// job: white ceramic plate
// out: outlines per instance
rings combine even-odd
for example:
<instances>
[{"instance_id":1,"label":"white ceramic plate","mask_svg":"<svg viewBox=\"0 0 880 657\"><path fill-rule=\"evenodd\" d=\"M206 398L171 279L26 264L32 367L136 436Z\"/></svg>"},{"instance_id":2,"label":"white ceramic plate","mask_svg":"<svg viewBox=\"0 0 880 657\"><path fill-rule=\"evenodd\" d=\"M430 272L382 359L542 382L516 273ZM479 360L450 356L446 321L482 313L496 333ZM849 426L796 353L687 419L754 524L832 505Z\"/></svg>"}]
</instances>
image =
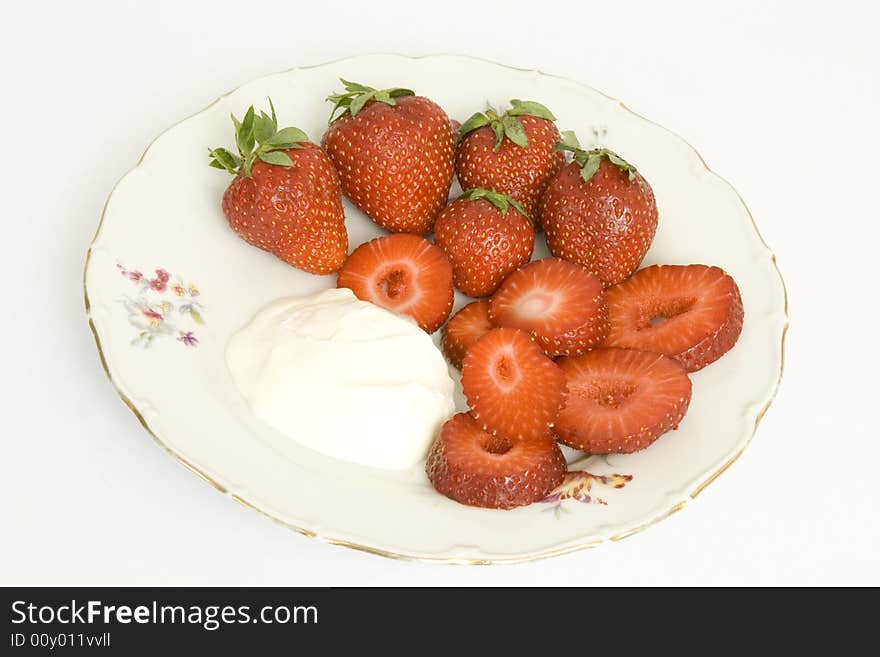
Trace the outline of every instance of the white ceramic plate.
<instances>
[{"instance_id":1,"label":"white ceramic plate","mask_svg":"<svg viewBox=\"0 0 880 657\"><path fill-rule=\"evenodd\" d=\"M622 104L580 83L465 57L443 56L419 58L381 55L358 57L272 75L244 85L162 134L112 192L85 263L86 308L103 363L118 393L154 438L174 457L234 499L309 536L387 556L460 563L512 562L551 556L623 538L682 508L742 453L775 394L783 365L783 343L787 322L785 290L775 262L740 197L682 139L632 112ZM561 498L508 512L460 506L433 491L421 467L395 474L337 461L295 444L255 419L235 388L225 365L224 348L229 337L261 307L277 297L307 294L335 285L335 276L317 277L299 271L242 242L226 225L219 203L230 176L207 165L208 146L233 145L230 111L240 116L251 103L261 107L271 95L282 125L297 125L319 142L331 108L323 99L339 87L340 76L378 87L405 86L435 100L460 121L489 102L498 107L511 98L536 99L553 109L561 129L576 129L585 145L606 145L636 164L655 189L661 224L645 263L703 263L721 266L737 279L745 304L745 326L737 346L717 363L693 375L693 401L681 427L639 454L575 460ZM351 249L382 231L346 202ZM542 238L535 257L547 255ZM165 284L156 270L169 272Z\"/></svg>"}]
</instances>

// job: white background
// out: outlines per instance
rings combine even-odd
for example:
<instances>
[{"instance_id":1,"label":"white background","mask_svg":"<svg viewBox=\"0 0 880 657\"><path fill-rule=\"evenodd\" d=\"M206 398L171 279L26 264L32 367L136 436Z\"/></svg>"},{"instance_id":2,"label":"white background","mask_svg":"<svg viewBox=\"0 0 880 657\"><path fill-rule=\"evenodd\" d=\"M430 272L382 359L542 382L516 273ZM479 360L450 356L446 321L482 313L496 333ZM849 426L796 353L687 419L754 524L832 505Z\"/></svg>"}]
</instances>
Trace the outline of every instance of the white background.
<instances>
[{"instance_id":1,"label":"white background","mask_svg":"<svg viewBox=\"0 0 880 657\"><path fill-rule=\"evenodd\" d=\"M0 495L0 584L67 584L481 585L772 584L880 584L880 431L877 424L878 310L876 264L880 218L877 163L880 62L876 11L867 3L775 3L543 2L387 2L225 2L177 2L24 2L4 4L0 35L2 175L0 179L0 349ZM159 450L115 395L101 368L84 315L81 282L83 259L107 194L157 133L251 78L291 67L376 51L410 54L470 54L585 81L688 139L744 196L777 258L789 290L792 321L783 384L750 449L732 468L679 514L622 542L537 563L489 568L434 566L394 561L319 543L274 525L215 492Z\"/></svg>"}]
</instances>

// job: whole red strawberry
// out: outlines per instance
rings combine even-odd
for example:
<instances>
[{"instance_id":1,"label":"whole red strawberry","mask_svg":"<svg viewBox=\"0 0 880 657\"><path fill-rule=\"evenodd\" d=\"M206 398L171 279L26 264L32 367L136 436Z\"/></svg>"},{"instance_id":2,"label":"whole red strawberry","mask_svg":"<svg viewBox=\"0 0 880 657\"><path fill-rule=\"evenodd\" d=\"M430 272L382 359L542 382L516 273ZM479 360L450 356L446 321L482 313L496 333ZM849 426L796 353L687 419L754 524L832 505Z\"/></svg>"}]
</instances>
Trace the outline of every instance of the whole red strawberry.
<instances>
[{"instance_id":1,"label":"whole red strawberry","mask_svg":"<svg viewBox=\"0 0 880 657\"><path fill-rule=\"evenodd\" d=\"M436 103L409 90L397 88L381 90L342 80L347 92L327 97L335 103L330 126L323 136L322 144L336 167L340 177L343 193L359 208L378 224L389 231L423 234L431 232L436 216L446 203L453 178L453 133L448 116ZM344 110L337 118L336 113L340 109Z\"/></svg>"},{"instance_id":2,"label":"whole red strawberry","mask_svg":"<svg viewBox=\"0 0 880 657\"><path fill-rule=\"evenodd\" d=\"M561 136L554 123L555 117L546 107L536 102L513 99L509 110L500 115L491 108L484 113L476 113L460 127L455 156L455 169L462 188L492 188L517 200L536 225L540 217L542 195L549 181L564 165L564 155L554 148Z\"/></svg>"},{"instance_id":3,"label":"whole red strawberry","mask_svg":"<svg viewBox=\"0 0 880 657\"><path fill-rule=\"evenodd\" d=\"M230 227L247 242L271 253L290 265L315 274L327 274L339 270L345 261L347 250L347 237L338 176L328 156L299 129L291 127L278 130L274 107L270 99L271 117L264 112L257 116L252 105L241 121L232 116L236 129L238 156L223 148L213 149L210 153L212 167L223 169L236 176L223 195L222 208Z\"/></svg>"},{"instance_id":4,"label":"whole red strawberry","mask_svg":"<svg viewBox=\"0 0 880 657\"><path fill-rule=\"evenodd\" d=\"M632 165L608 149L581 150L574 133L567 132L557 148L574 152L573 161L563 168L551 181L544 195L541 222L546 234L548 247L553 255L582 265L597 275L606 287L628 278L640 265L653 240L658 224L657 206L651 187Z\"/></svg>"},{"instance_id":5,"label":"whole red strawberry","mask_svg":"<svg viewBox=\"0 0 880 657\"><path fill-rule=\"evenodd\" d=\"M491 295L507 276L530 259L535 243L534 230L521 205L507 195L476 187L465 192L442 211L436 220L434 241L444 252L452 265L455 285L465 294L474 297L479 297Z\"/></svg>"}]
</instances>

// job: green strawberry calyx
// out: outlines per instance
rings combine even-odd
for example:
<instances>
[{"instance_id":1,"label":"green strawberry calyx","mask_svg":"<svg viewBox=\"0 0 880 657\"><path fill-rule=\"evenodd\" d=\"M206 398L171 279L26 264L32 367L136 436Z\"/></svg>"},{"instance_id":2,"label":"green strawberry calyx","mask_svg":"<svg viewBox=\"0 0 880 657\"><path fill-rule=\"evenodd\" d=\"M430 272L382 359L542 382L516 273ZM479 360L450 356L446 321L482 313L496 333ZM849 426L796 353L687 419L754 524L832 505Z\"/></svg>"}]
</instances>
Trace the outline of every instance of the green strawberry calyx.
<instances>
[{"instance_id":1,"label":"green strawberry calyx","mask_svg":"<svg viewBox=\"0 0 880 657\"><path fill-rule=\"evenodd\" d=\"M380 90L340 78L345 88L345 93L332 94L325 99L334 103L328 125L348 114L355 117L369 101L377 101L392 106L396 105L395 99L404 96L414 96L415 92L409 89L401 88L393 88Z\"/></svg>"},{"instance_id":2,"label":"green strawberry calyx","mask_svg":"<svg viewBox=\"0 0 880 657\"><path fill-rule=\"evenodd\" d=\"M210 150L210 166L225 170L234 175L244 172L247 177L251 177L251 170L256 159L268 164L292 168L293 163L288 154L282 151L289 149L303 149L302 143L309 141L306 133L298 128L288 127L279 130L274 105L269 97L271 116L262 111L257 115L251 105L241 121L234 114L230 116L234 124L238 155L222 147Z\"/></svg>"},{"instance_id":3,"label":"green strawberry calyx","mask_svg":"<svg viewBox=\"0 0 880 657\"><path fill-rule=\"evenodd\" d=\"M493 189L477 188L471 188L463 193L459 198L467 200L477 200L482 199L487 201L497 208L501 212L502 216L506 216L511 206L525 217L529 218L521 204L511 197Z\"/></svg>"},{"instance_id":4,"label":"green strawberry calyx","mask_svg":"<svg viewBox=\"0 0 880 657\"><path fill-rule=\"evenodd\" d=\"M561 134L562 138L555 146L555 150L573 152L573 159L581 169L581 177L584 182L588 182L598 170L603 159L607 159L623 172L627 174L630 181L634 180L637 172L636 168L611 150L604 148L596 148L588 150L582 149L574 131L563 131Z\"/></svg>"},{"instance_id":5,"label":"green strawberry calyx","mask_svg":"<svg viewBox=\"0 0 880 657\"><path fill-rule=\"evenodd\" d=\"M498 151L505 137L515 144L521 147L528 147L528 137L518 116L531 116L556 122L556 118L547 107L534 101L525 101L517 99L510 99L511 107L501 115L491 106L484 112L478 112L474 114L460 127L457 139L458 143L469 133L485 126L490 126L495 136L494 151Z\"/></svg>"}]
</instances>

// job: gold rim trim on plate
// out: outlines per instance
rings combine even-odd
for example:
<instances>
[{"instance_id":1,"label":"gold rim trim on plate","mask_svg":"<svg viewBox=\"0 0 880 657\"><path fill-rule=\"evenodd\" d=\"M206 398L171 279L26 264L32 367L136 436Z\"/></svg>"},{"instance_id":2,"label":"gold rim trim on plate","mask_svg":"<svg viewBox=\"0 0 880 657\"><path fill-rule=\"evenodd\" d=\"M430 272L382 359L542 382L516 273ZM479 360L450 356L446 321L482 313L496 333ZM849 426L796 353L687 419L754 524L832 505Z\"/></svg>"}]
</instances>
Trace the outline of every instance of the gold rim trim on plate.
<instances>
[{"instance_id":1,"label":"gold rim trim on plate","mask_svg":"<svg viewBox=\"0 0 880 657\"><path fill-rule=\"evenodd\" d=\"M780 353L780 369L771 396L757 415L751 435L737 452L691 491L688 496L646 522L605 539L595 539L582 543L520 557L481 559L446 557L427 557L404 554L321 535L305 528L294 525L268 513L229 490L208 474L176 452L154 432L139 409L117 384L110 372L97 329L91 317L91 307L86 282L92 249L101 232L108 204L118 183L114 187L105 203L98 225L86 255L83 273L83 289L85 310L102 367L118 396L157 444L179 463L205 481L218 491L277 524L328 544L352 549L387 558L415 562L463 565L481 565L514 564L541 560L596 547L607 542L616 542L636 534L670 517L685 507L688 501L694 499L736 462L752 441L762 420L776 398L785 368L785 343L790 321L787 289L775 256L761 234L754 217L739 192L727 181L712 170L698 151L683 137L630 109L626 104L588 85L538 70L510 66L482 58L468 57L473 59L521 72L533 73L583 86L618 104L625 111L640 119L658 127L678 138L697 156L705 170L732 189L749 217L756 235L769 254L783 289L785 323L782 330ZM165 130L147 146L134 168L139 167L153 144L170 129L205 111L240 87L236 88L222 95L198 112L179 121ZM295 67L276 73L276 75L334 64L351 58L346 57L315 65ZM416 60L450 55L409 56L390 54L394 56Z\"/></svg>"}]
</instances>

